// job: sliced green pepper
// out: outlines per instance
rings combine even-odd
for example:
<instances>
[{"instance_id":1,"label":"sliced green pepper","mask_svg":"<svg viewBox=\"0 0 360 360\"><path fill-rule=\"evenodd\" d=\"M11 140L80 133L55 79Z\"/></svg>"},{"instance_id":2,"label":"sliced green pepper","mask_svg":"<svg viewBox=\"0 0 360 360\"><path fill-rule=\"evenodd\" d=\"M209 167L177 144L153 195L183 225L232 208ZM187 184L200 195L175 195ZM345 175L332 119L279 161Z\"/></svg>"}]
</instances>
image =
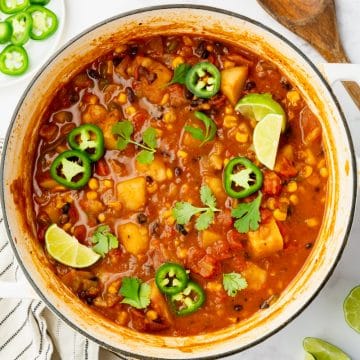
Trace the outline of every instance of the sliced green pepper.
<instances>
[{"instance_id":1,"label":"sliced green pepper","mask_svg":"<svg viewBox=\"0 0 360 360\"><path fill-rule=\"evenodd\" d=\"M237 157L230 160L226 166L224 172L224 184L225 190L228 195L233 198L244 198L252 194L261 188L263 181L263 176L261 170L253 163L248 159L244 157Z\"/></svg>"},{"instance_id":2,"label":"sliced green pepper","mask_svg":"<svg viewBox=\"0 0 360 360\"><path fill-rule=\"evenodd\" d=\"M86 152L91 161L97 161L103 156L104 152L104 138L103 134L101 130L98 126L91 124L84 124L72 130L69 134L67 138L69 144L72 149L81 151Z\"/></svg>"},{"instance_id":3,"label":"sliced green pepper","mask_svg":"<svg viewBox=\"0 0 360 360\"><path fill-rule=\"evenodd\" d=\"M25 44L29 40L32 23L32 18L28 13L24 12L20 12L9 17L5 20L11 24L13 31L11 38L11 41L13 45L21 46Z\"/></svg>"},{"instance_id":4,"label":"sliced green pepper","mask_svg":"<svg viewBox=\"0 0 360 360\"><path fill-rule=\"evenodd\" d=\"M157 271L155 277L155 281L160 291L165 294L170 295L177 294L185 288L188 283L189 279L185 269L179 264L173 263L168 262L160 266Z\"/></svg>"},{"instance_id":5,"label":"sliced green pepper","mask_svg":"<svg viewBox=\"0 0 360 360\"><path fill-rule=\"evenodd\" d=\"M190 280L185 288L185 289L178 293L170 296L170 301L173 308L176 314L180 316L188 315L196 311L204 304L205 300L205 293L203 289L196 283Z\"/></svg>"},{"instance_id":6,"label":"sliced green pepper","mask_svg":"<svg viewBox=\"0 0 360 360\"><path fill-rule=\"evenodd\" d=\"M215 95L219 91L220 87L221 76L220 72L215 65L209 62L200 62L192 67L188 72L186 76L185 84L188 90L195 95L200 98L209 98Z\"/></svg>"},{"instance_id":7,"label":"sliced green pepper","mask_svg":"<svg viewBox=\"0 0 360 360\"><path fill-rule=\"evenodd\" d=\"M30 37L35 40L42 40L46 39L52 35L56 31L58 27L58 19L55 13L48 9L44 7L37 5L31 5L26 11L31 15L32 21L32 27L30 33Z\"/></svg>"},{"instance_id":8,"label":"sliced green pepper","mask_svg":"<svg viewBox=\"0 0 360 360\"><path fill-rule=\"evenodd\" d=\"M67 150L56 157L51 165L50 169L50 173L53 179L57 181L60 184L68 188L73 189L78 189L86 185L89 180L91 176L91 162L88 156L83 152L76 150Z\"/></svg>"},{"instance_id":9,"label":"sliced green pepper","mask_svg":"<svg viewBox=\"0 0 360 360\"><path fill-rule=\"evenodd\" d=\"M4 44L10 41L12 34L12 28L10 23L6 22L0 22L0 44Z\"/></svg>"},{"instance_id":10,"label":"sliced green pepper","mask_svg":"<svg viewBox=\"0 0 360 360\"><path fill-rule=\"evenodd\" d=\"M29 0L0 0L0 10L5 13L7 14L11 14L16 13L23 10L30 5L30 4Z\"/></svg>"},{"instance_id":11,"label":"sliced green pepper","mask_svg":"<svg viewBox=\"0 0 360 360\"><path fill-rule=\"evenodd\" d=\"M27 69L29 64L28 56L26 51L23 47L12 45L8 45L0 54L0 71L5 74L10 75L20 75L24 73Z\"/></svg>"},{"instance_id":12,"label":"sliced green pepper","mask_svg":"<svg viewBox=\"0 0 360 360\"><path fill-rule=\"evenodd\" d=\"M30 0L30 3L36 5L42 5L42 6L46 5L51 1L49 0Z\"/></svg>"}]
</instances>

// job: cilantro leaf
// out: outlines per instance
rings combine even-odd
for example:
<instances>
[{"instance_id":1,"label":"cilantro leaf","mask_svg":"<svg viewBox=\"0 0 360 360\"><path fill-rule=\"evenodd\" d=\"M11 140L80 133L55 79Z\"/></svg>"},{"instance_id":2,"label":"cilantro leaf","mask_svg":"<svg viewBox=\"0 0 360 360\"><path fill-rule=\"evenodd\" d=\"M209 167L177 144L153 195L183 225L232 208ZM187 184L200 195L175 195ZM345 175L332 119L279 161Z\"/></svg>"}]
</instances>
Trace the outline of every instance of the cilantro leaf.
<instances>
[{"instance_id":1,"label":"cilantro leaf","mask_svg":"<svg viewBox=\"0 0 360 360\"><path fill-rule=\"evenodd\" d=\"M156 132L156 131L154 128L150 127L144 131L142 136L143 140L144 143L151 148L154 149L157 147Z\"/></svg>"},{"instance_id":2,"label":"cilantro leaf","mask_svg":"<svg viewBox=\"0 0 360 360\"><path fill-rule=\"evenodd\" d=\"M214 212L219 211L216 207L216 200L211 190L207 185L203 185L200 190L200 198L204 205L209 207L201 207L203 208L193 206L191 203L185 202L177 202L173 208L172 211L173 216L178 224L183 225L187 224L195 214L200 214L195 223L195 228L200 231L201 230L205 230L213 222L214 218Z\"/></svg>"},{"instance_id":3,"label":"cilantro leaf","mask_svg":"<svg viewBox=\"0 0 360 360\"><path fill-rule=\"evenodd\" d=\"M185 126L184 129L187 133L188 131L192 137L200 141L204 141L205 137L204 138L203 130L202 129L190 126Z\"/></svg>"},{"instance_id":4,"label":"cilantro leaf","mask_svg":"<svg viewBox=\"0 0 360 360\"><path fill-rule=\"evenodd\" d=\"M250 187L250 182L252 182L254 181L250 176L251 173L253 173L253 170L249 168L245 168L245 169L230 175L230 177L231 181L235 183L237 186L241 186L242 188L247 189Z\"/></svg>"},{"instance_id":5,"label":"cilantro leaf","mask_svg":"<svg viewBox=\"0 0 360 360\"><path fill-rule=\"evenodd\" d=\"M118 247L118 240L115 235L113 235L110 231L110 227L107 225L100 225L95 231L92 237L91 238L92 243L94 244L93 246L93 250L99 254L104 257L106 253L107 253L112 249L114 249Z\"/></svg>"},{"instance_id":6,"label":"cilantro leaf","mask_svg":"<svg viewBox=\"0 0 360 360\"><path fill-rule=\"evenodd\" d=\"M234 224L235 227L239 233L246 233L250 231L254 231L258 229L261 218L260 215L260 206L262 197L262 193L260 192L256 199L251 202L247 203L243 203L239 204L236 208L232 210L231 215L237 219Z\"/></svg>"},{"instance_id":7,"label":"cilantro leaf","mask_svg":"<svg viewBox=\"0 0 360 360\"><path fill-rule=\"evenodd\" d=\"M131 140L131 136L134 130L133 125L130 121L126 120L117 123L113 125L112 130L112 134L114 135L118 135L117 142L117 148L120 150L124 150L127 146Z\"/></svg>"},{"instance_id":8,"label":"cilantro leaf","mask_svg":"<svg viewBox=\"0 0 360 360\"><path fill-rule=\"evenodd\" d=\"M150 285L146 283L142 283L138 278L132 277L125 277L122 281L122 285L119 292L124 298L121 302L129 305L138 309L143 309L147 307L150 303L150 299L151 291Z\"/></svg>"},{"instance_id":9,"label":"cilantro leaf","mask_svg":"<svg viewBox=\"0 0 360 360\"><path fill-rule=\"evenodd\" d=\"M185 84L186 75L191 68L191 65L184 63L182 63L175 68L174 73L172 80L167 84L169 85L174 84L174 83Z\"/></svg>"},{"instance_id":10,"label":"cilantro leaf","mask_svg":"<svg viewBox=\"0 0 360 360\"><path fill-rule=\"evenodd\" d=\"M184 130L190 133L191 136L198 140L203 142L199 145L201 146L206 142L211 141L213 140L216 134L217 128L215 122L210 118L203 113L198 111L197 110L194 114L196 118L200 120L204 123L205 127L205 131L202 129L190 126L185 126Z\"/></svg>"},{"instance_id":11,"label":"cilantro leaf","mask_svg":"<svg viewBox=\"0 0 360 360\"><path fill-rule=\"evenodd\" d=\"M154 153L150 151L146 150L141 150L136 157L136 159L139 163L143 164L147 164L151 163L154 159Z\"/></svg>"},{"instance_id":12,"label":"cilantro leaf","mask_svg":"<svg viewBox=\"0 0 360 360\"><path fill-rule=\"evenodd\" d=\"M237 293L237 292L247 288L248 284L245 278L240 274L233 272L231 273L223 274L223 286L225 290L229 296L234 297Z\"/></svg>"}]
</instances>

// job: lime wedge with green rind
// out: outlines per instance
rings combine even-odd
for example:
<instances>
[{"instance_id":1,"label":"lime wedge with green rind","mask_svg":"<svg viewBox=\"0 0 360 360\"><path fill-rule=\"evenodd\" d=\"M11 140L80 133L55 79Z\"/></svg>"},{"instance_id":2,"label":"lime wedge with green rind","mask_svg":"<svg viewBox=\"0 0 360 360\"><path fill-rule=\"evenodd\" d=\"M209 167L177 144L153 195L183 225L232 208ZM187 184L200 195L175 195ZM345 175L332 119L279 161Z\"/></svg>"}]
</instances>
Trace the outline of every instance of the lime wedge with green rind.
<instances>
[{"instance_id":1,"label":"lime wedge with green rind","mask_svg":"<svg viewBox=\"0 0 360 360\"><path fill-rule=\"evenodd\" d=\"M262 94L252 93L245 96L239 100L234 109L239 112L244 116L248 118L253 119L257 121L261 121L266 115L271 114L282 115L282 132L284 132L286 128L286 115L284 110L280 104L272 98L272 95L268 93Z\"/></svg>"},{"instance_id":2,"label":"lime wedge with green rind","mask_svg":"<svg viewBox=\"0 0 360 360\"><path fill-rule=\"evenodd\" d=\"M88 247L79 243L77 239L66 232L55 224L52 224L47 230L45 234L45 242L47 251L54 259L63 264L75 268L85 268L91 266L99 260L101 256Z\"/></svg>"},{"instance_id":3,"label":"lime wedge with green rind","mask_svg":"<svg viewBox=\"0 0 360 360\"><path fill-rule=\"evenodd\" d=\"M345 299L343 305L343 307L345 319L349 326L356 331L360 333L360 286L357 286L351 290Z\"/></svg>"},{"instance_id":4,"label":"lime wedge with green rind","mask_svg":"<svg viewBox=\"0 0 360 360\"><path fill-rule=\"evenodd\" d=\"M317 360L352 360L349 356L341 350L335 346L323 340L316 338L308 337L303 340L303 344L304 350L312 355Z\"/></svg>"},{"instance_id":5,"label":"lime wedge with green rind","mask_svg":"<svg viewBox=\"0 0 360 360\"><path fill-rule=\"evenodd\" d=\"M313 355L307 352L305 354L305 360L317 360Z\"/></svg>"}]
</instances>

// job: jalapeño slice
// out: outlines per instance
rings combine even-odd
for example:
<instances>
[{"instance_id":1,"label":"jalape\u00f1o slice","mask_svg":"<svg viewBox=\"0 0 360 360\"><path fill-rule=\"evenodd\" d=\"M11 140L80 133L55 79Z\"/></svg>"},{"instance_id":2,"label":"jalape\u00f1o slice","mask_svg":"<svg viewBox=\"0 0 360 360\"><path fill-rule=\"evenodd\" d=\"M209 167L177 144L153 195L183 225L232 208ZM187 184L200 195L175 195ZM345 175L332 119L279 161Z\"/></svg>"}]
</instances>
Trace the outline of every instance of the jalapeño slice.
<instances>
[{"instance_id":1,"label":"jalape\u00f1o slice","mask_svg":"<svg viewBox=\"0 0 360 360\"><path fill-rule=\"evenodd\" d=\"M25 44L30 38L30 33L32 25L32 19L30 15L26 12L19 12L7 18L6 21L11 25L12 29L11 43L14 45L21 46Z\"/></svg>"},{"instance_id":2,"label":"jalape\u00f1o slice","mask_svg":"<svg viewBox=\"0 0 360 360\"><path fill-rule=\"evenodd\" d=\"M67 139L69 144L72 149L82 151L86 153L91 161L97 161L103 156L104 152L104 138L103 134L101 130L98 126L91 124L84 124L72 130L69 134Z\"/></svg>"},{"instance_id":3,"label":"jalape\u00f1o slice","mask_svg":"<svg viewBox=\"0 0 360 360\"><path fill-rule=\"evenodd\" d=\"M158 287L161 292L165 294L170 295L177 294L185 288L188 283L189 279L185 269L179 264L173 263L168 262L161 265L158 269L155 276L155 280Z\"/></svg>"},{"instance_id":4,"label":"jalape\u00f1o slice","mask_svg":"<svg viewBox=\"0 0 360 360\"><path fill-rule=\"evenodd\" d=\"M91 176L91 162L88 156L83 152L75 150L69 150L64 152L57 156L51 165L50 170L50 174L54 180L56 180L60 184L68 188L73 189L78 189L86 185L89 180Z\"/></svg>"},{"instance_id":5,"label":"jalape\u00f1o slice","mask_svg":"<svg viewBox=\"0 0 360 360\"><path fill-rule=\"evenodd\" d=\"M30 37L35 40L42 40L46 39L52 35L56 31L58 27L58 19L55 13L48 9L42 6L36 5L32 5L25 11L30 15L32 19L32 27L30 33Z\"/></svg>"}]
</instances>

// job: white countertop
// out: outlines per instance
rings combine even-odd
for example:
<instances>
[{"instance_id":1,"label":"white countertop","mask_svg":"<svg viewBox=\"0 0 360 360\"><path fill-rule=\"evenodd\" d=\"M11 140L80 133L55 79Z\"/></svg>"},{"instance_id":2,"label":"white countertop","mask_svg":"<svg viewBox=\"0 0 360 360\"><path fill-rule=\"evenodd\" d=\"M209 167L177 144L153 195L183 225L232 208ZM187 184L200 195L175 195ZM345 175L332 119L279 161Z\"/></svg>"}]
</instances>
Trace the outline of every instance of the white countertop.
<instances>
[{"instance_id":1,"label":"white countertop","mask_svg":"<svg viewBox=\"0 0 360 360\"><path fill-rule=\"evenodd\" d=\"M334 273L329 281L313 303L299 316L281 331L262 343L240 354L231 357L228 359L261 360L299 360L304 358L304 353L302 349L302 341L304 337L309 336L318 337L338 345L351 356L353 360L360 359L360 335L348 327L343 318L342 303L349 290L360 283L359 257L360 253L360 206L358 202L353 226L349 240L343 256ZM113 16L122 12L153 5L182 3L199 4L219 7L239 13L262 22L280 33L292 41L316 63L322 62L320 56L301 39L294 35L272 19L254 0L241 1L227 0L218 1L214 0L171 1L155 0L148 1L142 0L121 1L117 0L90 1L86 0L65 0L66 6L66 22L61 44L65 43L71 38L88 27L108 17ZM347 53L352 62L360 63L360 0L336 0L341 36ZM0 89L0 136L3 137L19 98L30 80L30 79L14 86ZM358 156L360 155L360 113L351 101L339 83L335 90L351 128ZM102 352L101 359L109 359L114 357Z\"/></svg>"}]
</instances>

